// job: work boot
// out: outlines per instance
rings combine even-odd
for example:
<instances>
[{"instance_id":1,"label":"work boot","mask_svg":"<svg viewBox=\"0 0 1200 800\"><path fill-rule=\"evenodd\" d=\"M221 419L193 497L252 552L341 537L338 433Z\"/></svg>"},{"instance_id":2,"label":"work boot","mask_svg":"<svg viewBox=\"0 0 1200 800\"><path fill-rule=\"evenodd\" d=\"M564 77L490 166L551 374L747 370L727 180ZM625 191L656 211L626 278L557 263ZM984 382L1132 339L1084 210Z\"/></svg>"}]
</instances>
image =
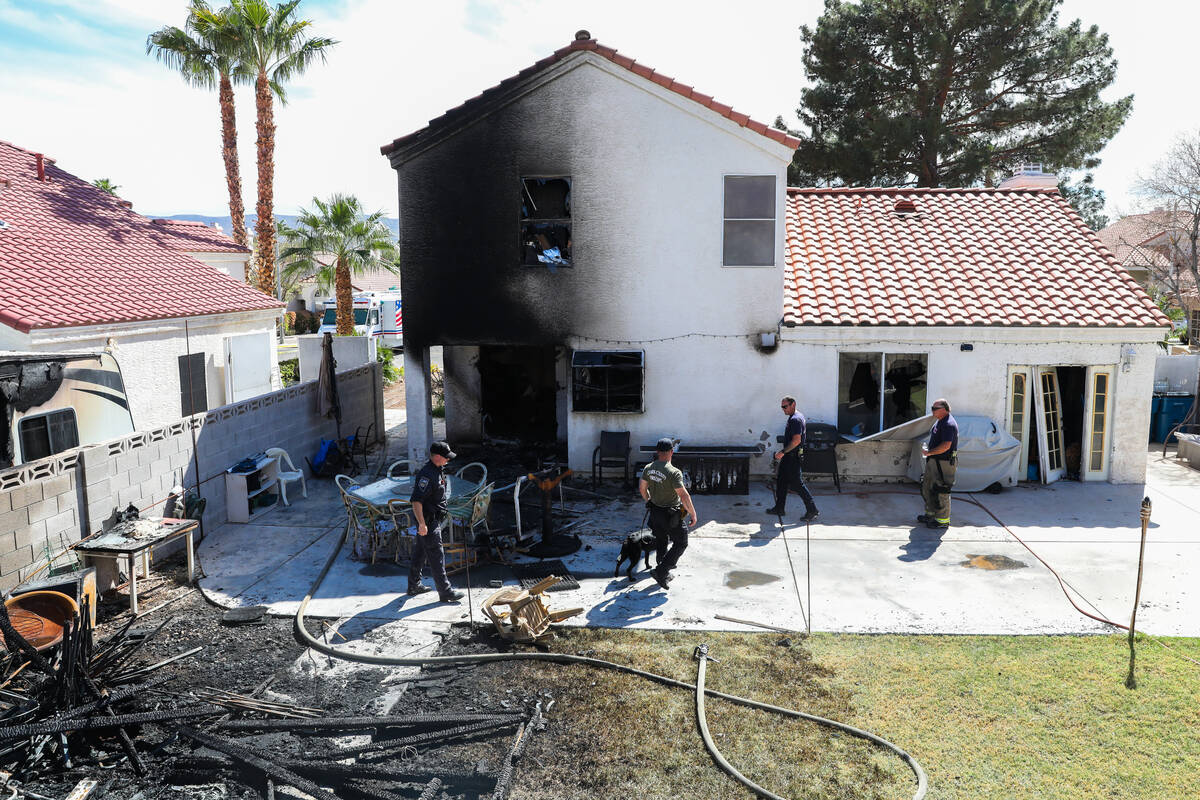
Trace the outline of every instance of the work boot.
<instances>
[{"instance_id":1,"label":"work boot","mask_svg":"<svg viewBox=\"0 0 1200 800\"><path fill-rule=\"evenodd\" d=\"M941 521L931 518L926 522L927 528L935 530L945 530L949 528L949 521Z\"/></svg>"},{"instance_id":2,"label":"work boot","mask_svg":"<svg viewBox=\"0 0 1200 800\"><path fill-rule=\"evenodd\" d=\"M809 522L815 519L819 516L819 510L814 507L806 512L801 518L801 521L805 522Z\"/></svg>"},{"instance_id":3,"label":"work boot","mask_svg":"<svg viewBox=\"0 0 1200 800\"><path fill-rule=\"evenodd\" d=\"M785 509L781 509L777 507L773 507L766 510L765 511L766 514L783 517L787 511Z\"/></svg>"},{"instance_id":4,"label":"work boot","mask_svg":"<svg viewBox=\"0 0 1200 800\"><path fill-rule=\"evenodd\" d=\"M417 584L417 585L409 587L405 593L409 596L415 596L432 591L431 587L421 584Z\"/></svg>"},{"instance_id":5,"label":"work boot","mask_svg":"<svg viewBox=\"0 0 1200 800\"><path fill-rule=\"evenodd\" d=\"M439 601L443 603L458 603L466 595L461 591L452 589L448 594L442 595L439 596Z\"/></svg>"},{"instance_id":6,"label":"work boot","mask_svg":"<svg viewBox=\"0 0 1200 800\"><path fill-rule=\"evenodd\" d=\"M660 587L665 590L669 590L669 582L670 578L668 573L658 568L656 568L652 573L653 578Z\"/></svg>"},{"instance_id":7,"label":"work boot","mask_svg":"<svg viewBox=\"0 0 1200 800\"><path fill-rule=\"evenodd\" d=\"M930 515L926 514L920 514L916 516L917 523L928 523L934 520Z\"/></svg>"}]
</instances>

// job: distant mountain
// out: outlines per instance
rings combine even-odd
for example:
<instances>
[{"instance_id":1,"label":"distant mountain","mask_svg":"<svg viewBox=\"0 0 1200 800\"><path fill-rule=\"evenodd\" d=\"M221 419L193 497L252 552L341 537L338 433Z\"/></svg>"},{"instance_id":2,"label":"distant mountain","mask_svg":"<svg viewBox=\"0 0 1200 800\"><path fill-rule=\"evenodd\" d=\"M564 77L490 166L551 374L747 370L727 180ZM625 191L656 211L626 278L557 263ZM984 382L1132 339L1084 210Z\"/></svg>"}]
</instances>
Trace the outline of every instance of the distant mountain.
<instances>
[{"instance_id":1,"label":"distant mountain","mask_svg":"<svg viewBox=\"0 0 1200 800\"><path fill-rule=\"evenodd\" d=\"M161 216L155 215L155 218L175 220L198 221L210 226L218 223L226 234L232 233L232 222L229 216L222 217L193 214L178 214L167 216ZM398 238L398 218L390 218L384 217L382 221L392 233L393 238ZM245 223L248 231L252 237L255 223L257 218L255 214L247 214ZM294 225L299 217L295 215L276 214L276 220L282 220L290 225Z\"/></svg>"}]
</instances>

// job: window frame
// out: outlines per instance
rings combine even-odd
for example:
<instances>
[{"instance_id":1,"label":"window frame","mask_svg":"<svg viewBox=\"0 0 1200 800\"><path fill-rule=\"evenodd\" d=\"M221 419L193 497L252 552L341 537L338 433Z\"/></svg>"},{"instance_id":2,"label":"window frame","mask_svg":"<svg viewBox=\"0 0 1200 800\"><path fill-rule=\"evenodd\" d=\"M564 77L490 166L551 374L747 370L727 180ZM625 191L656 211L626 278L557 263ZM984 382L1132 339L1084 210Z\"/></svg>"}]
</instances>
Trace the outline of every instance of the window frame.
<instances>
[{"instance_id":1,"label":"window frame","mask_svg":"<svg viewBox=\"0 0 1200 800\"><path fill-rule=\"evenodd\" d=\"M627 414L640 414L645 412L646 367L644 350L594 350L574 349L571 353L570 365L571 377L571 412L576 413ZM605 381L605 408L579 408L581 385L577 375L580 369L634 371L638 372L639 384L637 407L633 409L613 409L610 398L609 382ZM577 364L577 357L584 354L599 355L637 355L639 360L637 365L627 364L610 365L598 364Z\"/></svg>"},{"instance_id":2,"label":"window frame","mask_svg":"<svg viewBox=\"0 0 1200 800\"><path fill-rule=\"evenodd\" d=\"M878 391L877 398L878 408L875 423L878 427L875 431L865 430L860 434L851 434L857 436L869 436L913 421L929 413L924 405L930 401L928 383L930 352L901 352L854 350L838 350L836 400L835 406L837 410L836 425L840 433L852 433L848 430L843 430L842 409L842 378L841 371L843 356L857 356L860 363L868 363L863 357L872 356L872 362L878 368ZM919 388L910 390L910 394L923 394L922 403L916 404L917 414L910 419L892 422L887 425L888 404L894 400L888 395L894 395L896 390L888 391L888 376L891 364L904 359L915 360L924 359L924 373L918 376L924 385Z\"/></svg>"},{"instance_id":3,"label":"window frame","mask_svg":"<svg viewBox=\"0 0 1200 800\"><path fill-rule=\"evenodd\" d=\"M17 438L21 446L21 456L23 463L49 457L68 450L79 447L79 432L77 416L74 407L65 407L23 417L18 421L17 430ZM26 444L26 423L45 420L46 443L49 452L34 459L30 458ZM59 448L53 436L54 424L49 418L61 415L68 415L74 434L74 443Z\"/></svg>"},{"instance_id":4,"label":"window frame","mask_svg":"<svg viewBox=\"0 0 1200 800\"><path fill-rule=\"evenodd\" d=\"M569 241L573 239L573 204L571 200L576 186L572 175L560 174L523 174L518 177L520 188L520 195L518 204L517 237L517 263L519 267L556 269L561 268L571 268L575 266L573 241L569 253L563 262L551 264L538 261L526 263L525 258L526 226L546 225L565 228ZM528 191L526 181L543 181L564 180L567 186L566 201L566 217L525 216L523 209Z\"/></svg>"},{"instance_id":5,"label":"window frame","mask_svg":"<svg viewBox=\"0 0 1200 800\"><path fill-rule=\"evenodd\" d=\"M779 262L779 215L780 207L778 187L779 183L779 175L772 173L724 173L722 177L721 195L722 201L721 252L720 260L722 268L740 269L769 268L777 267ZM764 222L769 220L772 224L771 250L772 254L770 264L726 263L726 250L727 226L729 222ZM728 217L727 212L726 193L729 178L771 178L773 182L771 197L773 216L769 218L763 217Z\"/></svg>"}]
</instances>

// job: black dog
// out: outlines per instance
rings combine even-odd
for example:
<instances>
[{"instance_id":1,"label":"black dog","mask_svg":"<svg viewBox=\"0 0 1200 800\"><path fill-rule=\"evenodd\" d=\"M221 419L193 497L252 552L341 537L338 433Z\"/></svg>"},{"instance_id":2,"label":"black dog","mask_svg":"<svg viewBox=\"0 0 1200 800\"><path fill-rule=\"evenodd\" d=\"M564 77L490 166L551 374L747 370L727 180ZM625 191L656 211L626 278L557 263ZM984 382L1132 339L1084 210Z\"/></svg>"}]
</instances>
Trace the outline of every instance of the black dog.
<instances>
[{"instance_id":1,"label":"black dog","mask_svg":"<svg viewBox=\"0 0 1200 800\"><path fill-rule=\"evenodd\" d=\"M645 568L651 570L649 560L651 553L656 553L657 545L654 535L647 531L637 531L629 535L625 540L621 548L619 557L614 572L614 578L618 576L623 562L627 560L630 561L626 576L632 581L638 558L644 556Z\"/></svg>"}]
</instances>

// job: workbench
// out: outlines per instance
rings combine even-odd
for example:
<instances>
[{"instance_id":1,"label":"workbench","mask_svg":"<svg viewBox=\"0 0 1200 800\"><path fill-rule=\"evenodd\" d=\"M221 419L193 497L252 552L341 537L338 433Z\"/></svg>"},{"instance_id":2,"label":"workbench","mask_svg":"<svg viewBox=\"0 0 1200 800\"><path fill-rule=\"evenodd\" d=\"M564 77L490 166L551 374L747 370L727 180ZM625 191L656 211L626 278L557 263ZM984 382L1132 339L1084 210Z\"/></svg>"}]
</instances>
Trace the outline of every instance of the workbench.
<instances>
[{"instance_id":1,"label":"workbench","mask_svg":"<svg viewBox=\"0 0 1200 800\"><path fill-rule=\"evenodd\" d=\"M100 535L77 544L75 550L86 562L96 559L127 559L130 591L130 608L134 615L138 615L137 585L139 560L145 577L149 577L149 556L152 549L186 537L188 582L192 583L194 579L194 534L199 524L197 520L165 518L140 518L119 523Z\"/></svg>"}]
</instances>

